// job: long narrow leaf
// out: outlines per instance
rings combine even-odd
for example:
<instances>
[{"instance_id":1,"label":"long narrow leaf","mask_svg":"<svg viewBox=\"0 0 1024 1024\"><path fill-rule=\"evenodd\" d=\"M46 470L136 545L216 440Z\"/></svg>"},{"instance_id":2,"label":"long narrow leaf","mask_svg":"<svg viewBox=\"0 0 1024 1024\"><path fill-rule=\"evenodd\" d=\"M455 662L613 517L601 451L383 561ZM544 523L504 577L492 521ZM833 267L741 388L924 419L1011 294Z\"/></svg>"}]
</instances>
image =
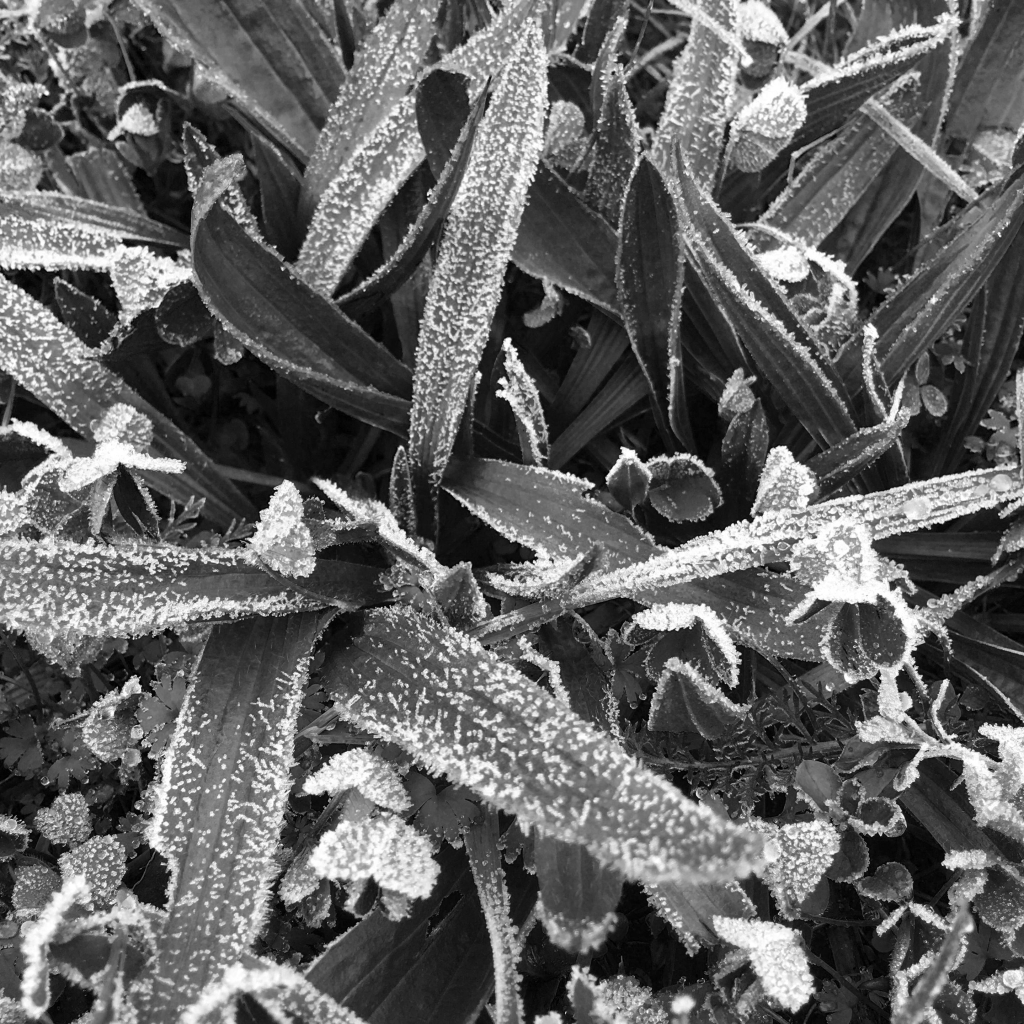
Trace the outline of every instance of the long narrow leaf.
<instances>
[{"instance_id":1,"label":"long narrow leaf","mask_svg":"<svg viewBox=\"0 0 1024 1024\"><path fill-rule=\"evenodd\" d=\"M278 845L290 788L294 737L313 644L331 614L309 613L216 627L207 643L154 788L155 810L149 829L149 843L165 857L170 871L167 914L156 940L157 950L141 1002L142 1021L174 1021L204 990L248 951L264 924L269 905L271 885L279 871Z\"/></svg>"},{"instance_id":2,"label":"long narrow leaf","mask_svg":"<svg viewBox=\"0 0 1024 1024\"><path fill-rule=\"evenodd\" d=\"M745 875L759 856L759 840L708 809L691 802L669 783L640 767L604 734L580 719L535 684L461 634L403 609L370 613L361 634L327 653L323 675L342 717L406 749L415 760L476 791L490 803L518 814L521 820L565 841L585 843L604 864L615 865L629 877L653 882L684 877L729 878Z\"/></svg>"},{"instance_id":3,"label":"long narrow leaf","mask_svg":"<svg viewBox=\"0 0 1024 1024\"><path fill-rule=\"evenodd\" d=\"M302 0L275 0L272 8L260 0L143 0L139 5L177 49L190 55L232 95L246 113L298 156L306 158L311 152L344 75L339 55Z\"/></svg>"},{"instance_id":4,"label":"long narrow leaf","mask_svg":"<svg viewBox=\"0 0 1024 1024\"><path fill-rule=\"evenodd\" d=\"M410 426L410 458L423 529L432 530L433 508L440 479L452 451L474 373L484 349L531 180L540 154L546 93L546 57L537 26L529 26L509 55L508 65L495 90L491 105L481 123L460 192L454 203L427 298L419 335Z\"/></svg>"}]
</instances>

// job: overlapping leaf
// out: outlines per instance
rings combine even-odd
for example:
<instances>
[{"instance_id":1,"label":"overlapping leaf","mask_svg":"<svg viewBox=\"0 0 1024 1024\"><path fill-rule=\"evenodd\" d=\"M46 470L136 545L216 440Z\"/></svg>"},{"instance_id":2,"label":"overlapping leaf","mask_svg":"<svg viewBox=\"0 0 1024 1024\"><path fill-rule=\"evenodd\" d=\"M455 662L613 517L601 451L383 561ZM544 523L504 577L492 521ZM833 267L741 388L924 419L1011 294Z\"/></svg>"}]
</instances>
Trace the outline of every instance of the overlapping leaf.
<instances>
[{"instance_id":1,"label":"overlapping leaf","mask_svg":"<svg viewBox=\"0 0 1024 1024\"><path fill-rule=\"evenodd\" d=\"M91 438L93 424L116 401L126 402L143 412L154 424L153 452L159 456L178 458L189 464L185 474L154 474L147 477L156 489L184 504L193 493L207 498L206 511L214 521L226 526L233 519L254 516L254 508L230 481L224 478L198 446L165 417L132 392L92 354L86 346L46 308L6 279L0 279L0 366L79 433Z\"/></svg>"},{"instance_id":2,"label":"overlapping leaf","mask_svg":"<svg viewBox=\"0 0 1024 1024\"><path fill-rule=\"evenodd\" d=\"M301 158L312 153L320 130L343 77L342 60L303 0L282 0L271 8L258 0L142 0L140 6L179 51L189 54L234 97L246 114Z\"/></svg>"},{"instance_id":3,"label":"overlapping leaf","mask_svg":"<svg viewBox=\"0 0 1024 1024\"><path fill-rule=\"evenodd\" d=\"M616 866L630 877L653 881L686 877L727 878L745 875L758 856L759 844L752 836L708 810L687 800L675 787L641 768L602 732L580 719L515 670L460 633L403 609L368 614L361 633L328 652L323 674L341 717L402 746L419 762L474 790L490 803L518 814L521 820L565 841L585 843L603 863Z\"/></svg>"},{"instance_id":4,"label":"overlapping leaf","mask_svg":"<svg viewBox=\"0 0 1024 1024\"><path fill-rule=\"evenodd\" d=\"M148 835L149 843L165 857L170 871L167 912L156 938L157 953L147 983L139 986L142 1021L173 1020L246 953L264 925L272 884L279 871L278 844L291 782L294 737L313 644L331 613L307 613L214 627L161 766L161 777L154 787L155 808Z\"/></svg>"},{"instance_id":5,"label":"overlapping leaf","mask_svg":"<svg viewBox=\"0 0 1024 1024\"><path fill-rule=\"evenodd\" d=\"M546 58L536 25L523 30L479 128L460 192L454 203L428 293L419 335L410 426L410 459L423 530L433 522L432 508L440 478L450 456L477 365L485 346L531 180L540 155L546 92Z\"/></svg>"}]
</instances>

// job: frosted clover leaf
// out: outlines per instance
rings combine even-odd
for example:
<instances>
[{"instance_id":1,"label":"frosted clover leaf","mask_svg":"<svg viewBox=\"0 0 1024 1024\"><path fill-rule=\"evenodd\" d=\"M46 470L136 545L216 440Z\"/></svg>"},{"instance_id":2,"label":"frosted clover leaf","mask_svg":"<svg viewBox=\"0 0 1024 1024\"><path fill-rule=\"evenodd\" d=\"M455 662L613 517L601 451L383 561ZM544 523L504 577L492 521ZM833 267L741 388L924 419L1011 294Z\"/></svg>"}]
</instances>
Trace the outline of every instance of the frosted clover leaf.
<instances>
[{"instance_id":1,"label":"frosted clover leaf","mask_svg":"<svg viewBox=\"0 0 1024 1024\"><path fill-rule=\"evenodd\" d=\"M310 858L310 865L321 877L363 884L372 878L386 891L390 891L414 900L428 897L441 870L432 856L433 846L430 839L392 813L357 821L343 821L320 839Z\"/></svg>"},{"instance_id":2,"label":"frosted clover leaf","mask_svg":"<svg viewBox=\"0 0 1024 1024\"><path fill-rule=\"evenodd\" d=\"M786 1009L794 1012L801 1008L814 993L813 981L799 933L788 927L774 923L736 918L728 918L716 915L713 919L714 928L722 939L735 945L745 954L768 996Z\"/></svg>"},{"instance_id":3,"label":"frosted clover leaf","mask_svg":"<svg viewBox=\"0 0 1024 1024\"><path fill-rule=\"evenodd\" d=\"M742 171L751 172L762 170L792 140L796 132L803 124L807 114L806 101L798 88L781 77L769 83L733 120L730 132L729 153L732 163Z\"/></svg>"},{"instance_id":4,"label":"frosted clover leaf","mask_svg":"<svg viewBox=\"0 0 1024 1024\"><path fill-rule=\"evenodd\" d=\"M349 789L355 789L368 799L380 806L399 813L408 813L412 808L408 793L402 783L395 765L364 749L353 749L333 757L320 769L306 780L302 790L308 794L337 794Z\"/></svg>"},{"instance_id":5,"label":"frosted clover leaf","mask_svg":"<svg viewBox=\"0 0 1024 1024\"><path fill-rule=\"evenodd\" d=\"M169 290L177 284L191 279L191 267L185 262L176 262L164 256L158 256L146 247L122 245L113 250L110 271L111 280L121 308L121 322L127 324L143 311L158 306Z\"/></svg>"},{"instance_id":6,"label":"frosted clover leaf","mask_svg":"<svg viewBox=\"0 0 1024 1024\"><path fill-rule=\"evenodd\" d=\"M781 854L767 865L764 877L777 901L782 915L791 920L796 914L798 905L812 893L831 864L840 847L841 839L835 827L828 821L793 822L776 828L761 822L756 823L757 830L772 838Z\"/></svg>"},{"instance_id":7,"label":"frosted clover leaf","mask_svg":"<svg viewBox=\"0 0 1024 1024\"><path fill-rule=\"evenodd\" d=\"M302 577L310 575L316 567L315 550L310 530L303 520L303 508L302 499L295 484L285 480L276 489L267 508L262 512L255 533L250 542L249 550L255 554L273 570L290 577Z\"/></svg>"},{"instance_id":8,"label":"frosted clover leaf","mask_svg":"<svg viewBox=\"0 0 1024 1024\"><path fill-rule=\"evenodd\" d=\"M84 796L80 793L65 793L57 796L52 805L37 812L35 819L35 827L43 836L51 842L64 845L75 845L85 842L92 833L92 819Z\"/></svg>"},{"instance_id":9,"label":"frosted clover leaf","mask_svg":"<svg viewBox=\"0 0 1024 1024\"><path fill-rule=\"evenodd\" d=\"M586 996L590 996L589 1018L598 1024L669 1024L670 1017L663 1003L653 994L652 990L631 976L621 975L598 981L579 967L574 967L569 982L569 991L572 995L578 1020L587 1018L581 1012L586 1004ZM581 1000L581 990L587 995Z\"/></svg>"},{"instance_id":10,"label":"frosted clover leaf","mask_svg":"<svg viewBox=\"0 0 1024 1024\"><path fill-rule=\"evenodd\" d=\"M112 904L124 874L126 859L125 848L117 838L112 836L94 836L70 852L63 855L58 859L65 884L75 875L84 876L91 894L90 903L94 906Z\"/></svg>"}]
</instances>

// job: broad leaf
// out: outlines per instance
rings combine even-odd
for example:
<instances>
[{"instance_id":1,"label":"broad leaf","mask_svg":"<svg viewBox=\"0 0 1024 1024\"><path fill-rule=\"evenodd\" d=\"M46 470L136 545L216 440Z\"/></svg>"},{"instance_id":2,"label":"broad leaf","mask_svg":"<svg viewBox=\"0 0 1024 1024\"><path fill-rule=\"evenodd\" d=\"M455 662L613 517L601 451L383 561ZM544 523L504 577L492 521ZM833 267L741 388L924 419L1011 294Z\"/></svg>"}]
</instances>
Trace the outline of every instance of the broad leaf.
<instances>
[{"instance_id":1,"label":"broad leaf","mask_svg":"<svg viewBox=\"0 0 1024 1024\"><path fill-rule=\"evenodd\" d=\"M718 941L712 922L716 915L740 918L754 917L754 906L737 883L697 882L686 880L645 887L652 907L667 921L684 941L714 946Z\"/></svg>"},{"instance_id":2,"label":"broad leaf","mask_svg":"<svg viewBox=\"0 0 1024 1024\"><path fill-rule=\"evenodd\" d=\"M477 366L484 349L526 199L526 192L539 160L546 93L546 59L537 27L525 29L511 53L490 105L480 125L460 192L454 202L431 283L419 332L410 427L410 460L422 532L434 532L433 506L442 473L450 457Z\"/></svg>"},{"instance_id":3,"label":"broad leaf","mask_svg":"<svg viewBox=\"0 0 1024 1024\"><path fill-rule=\"evenodd\" d=\"M157 953L141 1006L143 1020L174 1020L228 967L246 953L264 925L272 883L279 872L278 845L289 792L295 732L313 644L332 613L311 613L214 627L161 766L161 777L154 787L155 808L148 834L149 843L165 857L170 870L167 914L156 938Z\"/></svg>"},{"instance_id":4,"label":"broad leaf","mask_svg":"<svg viewBox=\"0 0 1024 1024\"><path fill-rule=\"evenodd\" d=\"M464 635L408 611L397 609L368 614L362 632L328 652L323 675L341 717L405 748L416 761L476 791L491 804L518 814L521 822L567 842L585 843L598 859L632 877L652 882L684 877L727 878L745 875L758 855L759 843L749 834L685 797L674 787L641 767L604 734L580 719L535 684Z\"/></svg>"},{"instance_id":5,"label":"broad leaf","mask_svg":"<svg viewBox=\"0 0 1024 1024\"><path fill-rule=\"evenodd\" d=\"M342 61L303 0L280 0L271 11L261 0L142 0L140 6L177 50L189 54L233 96L242 109L264 129L303 159L311 152L343 77Z\"/></svg>"}]
</instances>

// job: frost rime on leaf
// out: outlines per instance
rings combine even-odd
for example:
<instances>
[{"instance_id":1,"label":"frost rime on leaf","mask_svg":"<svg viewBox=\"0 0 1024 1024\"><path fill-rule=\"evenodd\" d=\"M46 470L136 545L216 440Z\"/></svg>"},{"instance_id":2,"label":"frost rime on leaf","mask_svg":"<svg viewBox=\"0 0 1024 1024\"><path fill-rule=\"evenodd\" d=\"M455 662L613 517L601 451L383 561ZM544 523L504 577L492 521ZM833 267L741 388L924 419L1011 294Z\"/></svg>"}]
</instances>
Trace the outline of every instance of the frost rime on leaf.
<instances>
[{"instance_id":1,"label":"frost rime on leaf","mask_svg":"<svg viewBox=\"0 0 1024 1024\"><path fill-rule=\"evenodd\" d=\"M814 984L798 932L785 926L768 922L715 916L714 927L721 938L739 947L748 957L768 996L790 1011L798 1011L814 993Z\"/></svg>"},{"instance_id":2,"label":"frost rime on leaf","mask_svg":"<svg viewBox=\"0 0 1024 1024\"><path fill-rule=\"evenodd\" d=\"M396 766L378 755L364 749L353 749L334 756L304 783L303 791L308 794L336 794L348 789L356 789L365 797L381 807L400 813L408 813L412 808L408 792L403 785Z\"/></svg>"},{"instance_id":3,"label":"frost rime on leaf","mask_svg":"<svg viewBox=\"0 0 1024 1024\"><path fill-rule=\"evenodd\" d=\"M410 458L421 501L435 501L437 487L452 450L477 365L485 347L530 184L534 176L542 144L543 117L546 104L546 58L538 27L532 24L525 29L513 47L489 107L480 124L462 184L451 211L427 298L419 334L410 425Z\"/></svg>"},{"instance_id":4,"label":"frost rime on leaf","mask_svg":"<svg viewBox=\"0 0 1024 1024\"><path fill-rule=\"evenodd\" d=\"M534 465L542 465L546 462L549 450L548 431L537 387L523 365L510 339L505 339L503 346L505 374L500 380L496 395L506 400L512 408L518 430L524 461Z\"/></svg>"},{"instance_id":5,"label":"frost rime on leaf","mask_svg":"<svg viewBox=\"0 0 1024 1024\"><path fill-rule=\"evenodd\" d=\"M324 672L341 717L403 747L418 762L472 789L491 804L519 814L521 820L567 842L584 843L603 863L616 866L631 877L652 882L693 872L704 877L732 878L744 875L758 859L758 840L711 811L684 798L677 789L636 763L595 727L583 721L535 684L464 635L403 609L369 613L363 634L329 653Z\"/></svg>"},{"instance_id":6,"label":"frost rime on leaf","mask_svg":"<svg viewBox=\"0 0 1024 1024\"><path fill-rule=\"evenodd\" d=\"M255 533L250 542L249 548L272 569L287 576L304 577L309 575L317 568L313 541L309 528L303 520L303 505L301 496L295 484L290 481L284 481L275 489L268 506L261 514Z\"/></svg>"}]
</instances>

